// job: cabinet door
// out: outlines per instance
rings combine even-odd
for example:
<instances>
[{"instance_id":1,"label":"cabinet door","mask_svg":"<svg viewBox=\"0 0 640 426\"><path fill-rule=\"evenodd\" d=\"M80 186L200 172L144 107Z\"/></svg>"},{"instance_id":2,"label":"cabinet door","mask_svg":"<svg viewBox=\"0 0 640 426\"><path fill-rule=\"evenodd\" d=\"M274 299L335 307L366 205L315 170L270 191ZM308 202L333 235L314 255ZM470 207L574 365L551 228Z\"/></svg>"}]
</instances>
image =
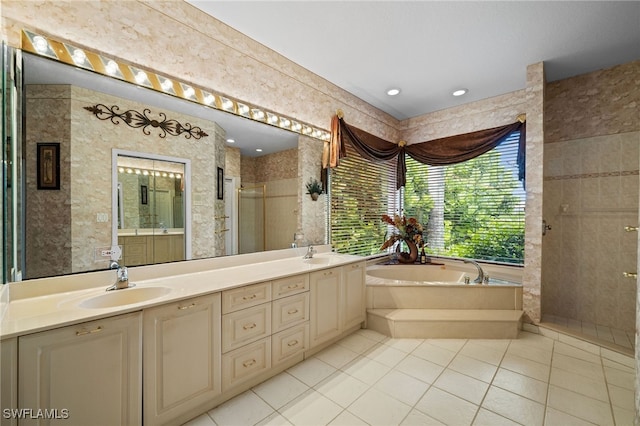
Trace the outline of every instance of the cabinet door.
<instances>
[{"instance_id":1,"label":"cabinet door","mask_svg":"<svg viewBox=\"0 0 640 426\"><path fill-rule=\"evenodd\" d=\"M141 424L141 313L134 313L33 334L20 337L18 341L19 372L18 397L20 408L31 409L48 409L59 418L69 417L59 421L67 425L92 425ZM50 424L48 419L22 419L19 424Z\"/></svg>"},{"instance_id":2,"label":"cabinet door","mask_svg":"<svg viewBox=\"0 0 640 426\"><path fill-rule=\"evenodd\" d=\"M153 308L144 311L144 414L145 424L163 424L175 419L212 399L221 392L221 329L221 302L220 293Z\"/></svg>"},{"instance_id":3,"label":"cabinet door","mask_svg":"<svg viewBox=\"0 0 640 426\"><path fill-rule=\"evenodd\" d=\"M0 376L2 379L0 383L0 406L3 409L13 409L18 408L17 396L18 354L18 347L17 338L14 337L0 342ZM1 426L12 426L17 424L17 420L13 418L8 419L4 417L4 411L0 421Z\"/></svg>"},{"instance_id":4,"label":"cabinet door","mask_svg":"<svg viewBox=\"0 0 640 426\"><path fill-rule=\"evenodd\" d=\"M343 288L342 292L343 312L343 323L342 321L343 330L362 323L365 319L366 314L365 301L365 288L364 283L365 265L364 261L354 264L343 266Z\"/></svg>"},{"instance_id":5,"label":"cabinet door","mask_svg":"<svg viewBox=\"0 0 640 426\"><path fill-rule=\"evenodd\" d=\"M331 269L318 271L310 273L310 348L329 340L339 335L342 331L341 324L341 311L340 307L341 291L341 275L340 268L335 268Z\"/></svg>"}]
</instances>

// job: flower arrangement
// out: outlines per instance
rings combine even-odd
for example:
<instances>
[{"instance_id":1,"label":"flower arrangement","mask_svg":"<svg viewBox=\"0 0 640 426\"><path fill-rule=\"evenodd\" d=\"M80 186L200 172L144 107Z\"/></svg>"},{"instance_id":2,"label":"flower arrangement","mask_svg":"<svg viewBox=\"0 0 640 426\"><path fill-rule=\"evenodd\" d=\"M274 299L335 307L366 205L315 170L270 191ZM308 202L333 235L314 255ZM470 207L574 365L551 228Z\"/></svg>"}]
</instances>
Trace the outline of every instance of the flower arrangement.
<instances>
[{"instance_id":1,"label":"flower arrangement","mask_svg":"<svg viewBox=\"0 0 640 426\"><path fill-rule=\"evenodd\" d=\"M397 228L397 232L391 235L383 244L379 250L383 250L394 245L398 241L407 240L411 240L418 246L422 244L423 240L423 226L414 218L407 218L404 216L395 215L392 217L386 214L382 216L382 221Z\"/></svg>"}]
</instances>

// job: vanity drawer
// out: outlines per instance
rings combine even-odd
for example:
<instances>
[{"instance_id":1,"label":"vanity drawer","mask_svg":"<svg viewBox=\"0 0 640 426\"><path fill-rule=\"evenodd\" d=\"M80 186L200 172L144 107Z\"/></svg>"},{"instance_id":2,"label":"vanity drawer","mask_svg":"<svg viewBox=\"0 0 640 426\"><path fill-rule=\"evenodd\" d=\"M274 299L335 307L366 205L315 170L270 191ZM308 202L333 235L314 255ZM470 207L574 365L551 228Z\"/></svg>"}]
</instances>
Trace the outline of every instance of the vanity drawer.
<instances>
[{"instance_id":1,"label":"vanity drawer","mask_svg":"<svg viewBox=\"0 0 640 426\"><path fill-rule=\"evenodd\" d=\"M267 302L271 300L271 282L266 282L224 291L222 293L222 313L224 314L232 312Z\"/></svg>"},{"instance_id":2,"label":"vanity drawer","mask_svg":"<svg viewBox=\"0 0 640 426\"><path fill-rule=\"evenodd\" d=\"M265 371L271 367L271 336L259 341L243 347L223 355L222 360L223 373L222 380L222 384L223 392L254 377L259 374Z\"/></svg>"},{"instance_id":3,"label":"vanity drawer","mask_svg":"<svg viewBox=\"0 0 640 426\"><path fill-rule=\"evenodd\" d=\"M292 356L302 352L309 347L308 342L309 327L308 323L302 324L272 335L272 363L275 365L287 359Z\"/></svg>"},{"instance_id":4,"label":"vanity drawer","mask_svg":"<svg viewBox=\"0 0 640 426\"><path fill-rule=\"evenodd\" d=\"M309 278L308 274L302 274L273 281L272 290L272 297L274 300L282 297L288 296L309 290Z\"/></svg>"},{"instance_id":5,"label":"vanity drawer","mask_svg":"<svg viewBox=\"0 0 640 426\"><path fill-rule=\"evenodd\" d=\"M275 333L305 321L309 320L309 293L306 292L301 294L291 296L273 301L272 312L272 332Z\"/></svg>"},{"instance_id":6,"label":"vanity drawer","mask_svg":"<svg viewBox=\"0 0 640 426\"><path fill-rule=\"evenodd\" d=\"M224 353L262 338L271 335L271 303L268 303L228 314L222 315L222 352Z\"/></svg>"}]
</instances>

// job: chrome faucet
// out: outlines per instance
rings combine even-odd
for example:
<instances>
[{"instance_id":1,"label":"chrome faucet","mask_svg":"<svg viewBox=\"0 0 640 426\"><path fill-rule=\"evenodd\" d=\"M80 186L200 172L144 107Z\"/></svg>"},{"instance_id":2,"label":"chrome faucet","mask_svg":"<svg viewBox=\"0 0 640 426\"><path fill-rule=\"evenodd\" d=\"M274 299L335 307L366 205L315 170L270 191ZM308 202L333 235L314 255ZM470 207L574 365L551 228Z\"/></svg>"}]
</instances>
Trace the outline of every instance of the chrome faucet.
<instances>
[{"instance_id":1,"label":"chrome faucet","mask_svg":"<svg viewBox=\"0 0 640 426\"><path fill-rule=\"evenodd\" d=\"M471 260L463 260L464 263L469 263L473 265L477 268L478 274L477 278L472 282L481 284L483 283L485 274L482 268L478 263L478 262Z\"/></svg>"},{"instance_id":2,"label":"chrome faucet","mask_svg":"<svg viewBox=\"0 0 640 426\"><path fill-rule=\"evenodd\" d=\"M307 252L303 258L304 259L311 259L316 252L315 248L311 245L309 245L308 248Z\"/></svg>"},{"instance_id":3,"label":"chrome faucet","mask_svg":"<svg viewBox=\"0 0 640 426\"><path fill-rule=\"evenodd\" d=\"M106 289L106 291L118 290L133 287L136 285L134 284L130 284L128 278L128 269L122 265L122 267L115 261L111 261L110 265L110 269L116 269L117 275L115 283Z\"/></svg>"}]
</instances>

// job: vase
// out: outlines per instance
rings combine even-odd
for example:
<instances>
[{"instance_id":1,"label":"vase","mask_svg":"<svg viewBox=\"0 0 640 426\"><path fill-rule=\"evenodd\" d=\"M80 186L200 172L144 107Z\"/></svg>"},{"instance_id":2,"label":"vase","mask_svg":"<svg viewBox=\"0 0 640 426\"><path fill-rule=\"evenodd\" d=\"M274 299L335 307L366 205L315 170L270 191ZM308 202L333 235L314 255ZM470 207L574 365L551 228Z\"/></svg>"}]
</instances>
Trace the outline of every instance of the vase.
<instances>
[{"instance_id":1,"label":"vase","mask_svg":"<svg viewBox=\"0 0 640 426\"><path fill-rule=\"evenodd\" d=\"M396 247L397 259L400 263L410 264L415 263L418 257L418 249L416 243L411 239L406 239L399 241ZM403 241L406 244L410 252L401 252L401 246Z\"/></svg>"},{"instance_id":2,"label":"vase","mask_svg":"<svg viewBox=\"0 0 640 426\"><path fill-rule=\"evenodd\" d=\"M317 201L317 200L319 196L319 194L314 192L310 194L313 201Z\"/></svg>"}]
</instances>

